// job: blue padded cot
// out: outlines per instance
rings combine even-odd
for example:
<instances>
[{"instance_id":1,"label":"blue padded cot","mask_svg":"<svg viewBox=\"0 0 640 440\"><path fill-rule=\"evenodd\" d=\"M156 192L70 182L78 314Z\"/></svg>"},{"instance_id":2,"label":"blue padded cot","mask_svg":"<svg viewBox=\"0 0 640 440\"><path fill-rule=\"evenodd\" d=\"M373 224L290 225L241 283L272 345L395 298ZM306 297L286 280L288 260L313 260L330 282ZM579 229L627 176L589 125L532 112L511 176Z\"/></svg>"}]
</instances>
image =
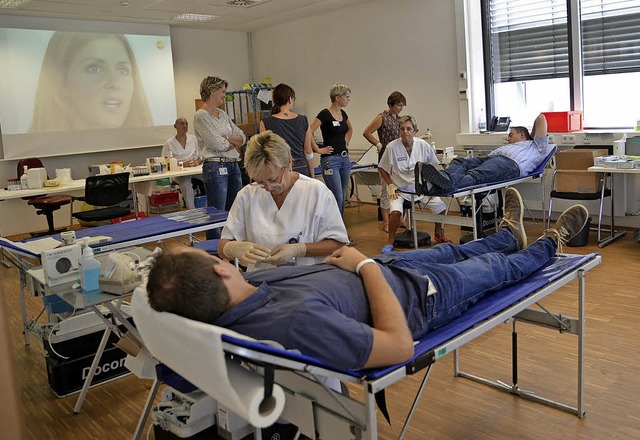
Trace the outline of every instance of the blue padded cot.
<instances>
[{"instance_id":1,"label":"blue padded cot","mask_svg":"<svg viewBox=\"0 0 640 440\"><path fill-rule=\"evenodd\" d=\"M585 283L586 272L601 263L601 257L596 254L583 255L559 255L544 267L520 283L485 296L458 318L429 333L415 342L415 352L412 359L404 363L388 367L355 371L337 369L315 358L277 348L237 335L221 334L220 338L225 358L256 366L263 376L266 400L274 386L284 388L287 402L279 417L299 427L301 433L312 438L348 438L377 439L376 402L384 415L384 388L408 376L427 369L399 438L402 438L435 363L441 357L453 351L456 358L454 374L486 384L512 394L570 412L582 418L584 414L584 389L583 366L584 361ZM505 321L513 321L515 335L515 322L529 323L550 327L563 333L575 334L578 339L578 380L577 405L571 406L519 390L517 380L517 365L514 360L512 385L489 381L458 370L457 349ZM553 313L540 306L541 311L528 308L574 279L578 279L578 296L577 319ZM332 391L319 380L322 376L363 385L363 402ZM151 353L178 373L184 375L188 368L179 356L167 362L146 343L144 325L139 326L141 335ZM163 329L162 314L180 320L177 329L185 326L183 321L194 322L165 312L153 318L153 323ZM204 378L185 375L186 379L198 385L198 381L219 381L214 377ZM512 351L516 360L517 337L514 336ZM217 331L228 330L206 324ZM138 306L134 297L134 318ZM193 323L201 328L203 323Z\"/></svg>"},{"instance_id":2,"label":"blue padded cot","mask_svg":"<svg viewBox=\"0 0 640 440\"><path fill-rule=\"evenodd\" d=\"M548 153L544 160L532 172L527 175L492 183L476 185L458 189L449 192L436 194L423 194L418 191L415 193L408 193L414 196L422 196L445 197L450 198L446 211L442 214L433 214L422 211L417 211L412 201L412 207L414 232L416 229L415 220L428 221L437 223L471 227L473 230L473 239L477 239L482 234L482 227L480 223L478 214L481 214L482 204L482 200L488 193L522 183L532 181L536 179L540 180L542 207L541 211L543 216L542 223L545 224L545 214L546 196L544 188L544 177L554 155L557 150L557 146L551 145ZM455 198L469 196L471 200L471 217L453 216L448 214L451 203ZM420 187L422 182L416 181L416 188ZM414 239L415 248L417 248L417 243Z\"/></svg>"}]
</instances>

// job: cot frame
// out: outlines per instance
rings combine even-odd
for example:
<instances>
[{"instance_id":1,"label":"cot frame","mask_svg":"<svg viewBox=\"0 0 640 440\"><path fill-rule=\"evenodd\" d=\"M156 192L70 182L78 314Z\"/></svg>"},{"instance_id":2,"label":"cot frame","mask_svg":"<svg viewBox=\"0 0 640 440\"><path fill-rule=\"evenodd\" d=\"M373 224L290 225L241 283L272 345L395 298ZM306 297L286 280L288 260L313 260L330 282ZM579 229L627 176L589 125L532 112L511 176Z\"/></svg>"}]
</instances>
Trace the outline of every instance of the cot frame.
<instances>
[{"instance_id":1,"label":"cot frame","mask_svg":"<svg viewBox=\"0 0 640 440\"><path fill-rule=\"evenodd\" d=\"M378 436L376 403L385 401L379 396L389 386L426 368L426 371L398 437L403 438L429 378L436 361L449 353L454 352L454 375L476 381L508 393L571 413L582 419L585 414L584 381L584 356L586 272L600 264L602 258L596 254L591 254L582 259L575 267L527 295L521 297L509 306L404 364L398 365L379 377L373 378L368 370L356 372L335 370L328 367L307 362L303 359L282 357L270 350L259 350L247 345L243 341L223 336L223 349L228 357L238 359L264 369L265 390L271 389L273 383L279 384L286 393L287 401L281 417L297 426L301 433L311 438L346 438L376 440ZM529 323L577 336L577 385L575 406L555 401L520 389L518 383L517 342L516 322ZM459 368L459 348L491 330L501 323L511 323L513 327L512 340L512 376L510 385L464 372ZM540 304L541 300L577 278L577 318L551 313ZM317 380L316 376L330 377L362 385L364 399L360 401L333 391ZM261 438L260 430L255 429L256 440ZM542 311L529 309L534 305L538 305ZM156 379L152 391L154 395L158 384ZM144 425L145 413L139 425Z\"/></svg>"}]
</instances>

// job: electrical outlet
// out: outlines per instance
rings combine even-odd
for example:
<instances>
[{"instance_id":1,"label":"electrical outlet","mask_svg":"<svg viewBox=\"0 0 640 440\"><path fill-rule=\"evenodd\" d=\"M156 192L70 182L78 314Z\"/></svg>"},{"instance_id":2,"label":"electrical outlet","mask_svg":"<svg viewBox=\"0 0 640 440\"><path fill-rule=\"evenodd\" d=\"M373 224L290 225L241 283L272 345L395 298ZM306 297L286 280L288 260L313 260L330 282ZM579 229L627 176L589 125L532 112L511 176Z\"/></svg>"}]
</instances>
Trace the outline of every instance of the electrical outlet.
<instances>
[{"instance_id":1,"label":"electrical outlet","mask_svg":"<svg viewBox=\"0 0 640 440\"><path fill-rule=\"evenodd\" d=\"M549 134L548 137L549 139L549 143L553 143L554 141L554 136L551 134Z\"/></svg>"},{"instance_id":2,"label":"electrical outlet","mask_svg":"<svg viewBox=\"0 0 640 440\"><path fill-rule=\"evenodd\" d=\"M562 140L563 144L575 144L575 135L562 135Z\"/></svg>"},{"instance_id":3,"label":"electrical outlet","mask_svg":"<svg viewBox=\"0 0 640 440\"><path fill-rule=\"evenodd\" d=\"M583 139L582 140L584 144L590 144L591 142L591 141L590 137L588 133L584 133L583 135Z\"/></svg>"}]
</instances>

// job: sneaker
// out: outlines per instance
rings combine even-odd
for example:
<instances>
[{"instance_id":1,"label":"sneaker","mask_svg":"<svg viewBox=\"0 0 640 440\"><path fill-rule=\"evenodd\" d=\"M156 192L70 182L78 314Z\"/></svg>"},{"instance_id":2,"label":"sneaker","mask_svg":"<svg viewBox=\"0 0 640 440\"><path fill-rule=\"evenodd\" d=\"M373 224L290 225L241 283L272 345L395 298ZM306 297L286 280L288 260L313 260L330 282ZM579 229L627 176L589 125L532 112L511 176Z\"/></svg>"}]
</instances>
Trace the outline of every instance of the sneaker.
<instances>
[{"instance_id":1,"label":"sneaker","mask_svg":"<svg viewBox=\"0 0 640 440\"><path fill-rule=\"evenodd\" d=\"M381 250L381 254L384 254L389 253L393 251L393 245L389 244L387 245L385 245Z\"/></svg>"},{"instance_id":2,"label":"sneaker","mask_svg":"<svg viewBox=\"0 0 640 440\"><path fill-rule=\"evenodd\" d=\"M569 208L562 213L557 220L554 227L546 230L543 236L548 237L554 240L560 252L565 244L580 232L585 226L589 218L588 210L582 205L577 204Z\"/></svg>"},{"instance_id":3,"label":"sneaker","mask_svg":"<svg viewBox=\"0 0 640 440\"><path fill-rule=\"evenodd\" d=\"M524 249L527 245L527 238L523 223L523 201L518 191L514 188L509 187L505 192L504 209L504 214L499 227L501 229L507 227L516 239L520 249Z\"/></svg>"},{"instance_id":4,"label":"sneaker","mask_svg":"<svg viewBox=\"0 0 640 440\"><path fill-rule=\"evenodd\" d=\"M421 169L422 179L443 190L447 191L453 189L453 185L451 181L447 175L436 168L434 165L426 163L421 163Z\"/></svg>"}]
</instances>

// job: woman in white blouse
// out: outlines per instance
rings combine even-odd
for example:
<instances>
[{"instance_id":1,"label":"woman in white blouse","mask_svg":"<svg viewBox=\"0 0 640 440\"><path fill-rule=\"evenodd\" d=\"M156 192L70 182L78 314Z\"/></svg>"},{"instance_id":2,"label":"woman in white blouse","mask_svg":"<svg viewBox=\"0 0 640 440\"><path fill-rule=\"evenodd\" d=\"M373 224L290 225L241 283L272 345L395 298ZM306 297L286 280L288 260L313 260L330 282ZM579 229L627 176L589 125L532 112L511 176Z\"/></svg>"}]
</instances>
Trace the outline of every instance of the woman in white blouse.
<instances>
[{"instance_id":1,"label":"woman in white blouse","mask_svg":"<svg viewBox=\"0 0 640 440\"><path fill-rule=\"evenodd\" d=\"M228 82L218 77L206 77L200 84L200 95L204 104L194 115L194 130L200 150L200 157L203 161L203 176L208 206L223 210L229 210L242 186L242 182L239 164L240 157L239 150L246 140L244 133L234 123L222 108L224 107ZM220 229L207 230L206 239L220 238Z\"/></svg>"}]
</instances>

